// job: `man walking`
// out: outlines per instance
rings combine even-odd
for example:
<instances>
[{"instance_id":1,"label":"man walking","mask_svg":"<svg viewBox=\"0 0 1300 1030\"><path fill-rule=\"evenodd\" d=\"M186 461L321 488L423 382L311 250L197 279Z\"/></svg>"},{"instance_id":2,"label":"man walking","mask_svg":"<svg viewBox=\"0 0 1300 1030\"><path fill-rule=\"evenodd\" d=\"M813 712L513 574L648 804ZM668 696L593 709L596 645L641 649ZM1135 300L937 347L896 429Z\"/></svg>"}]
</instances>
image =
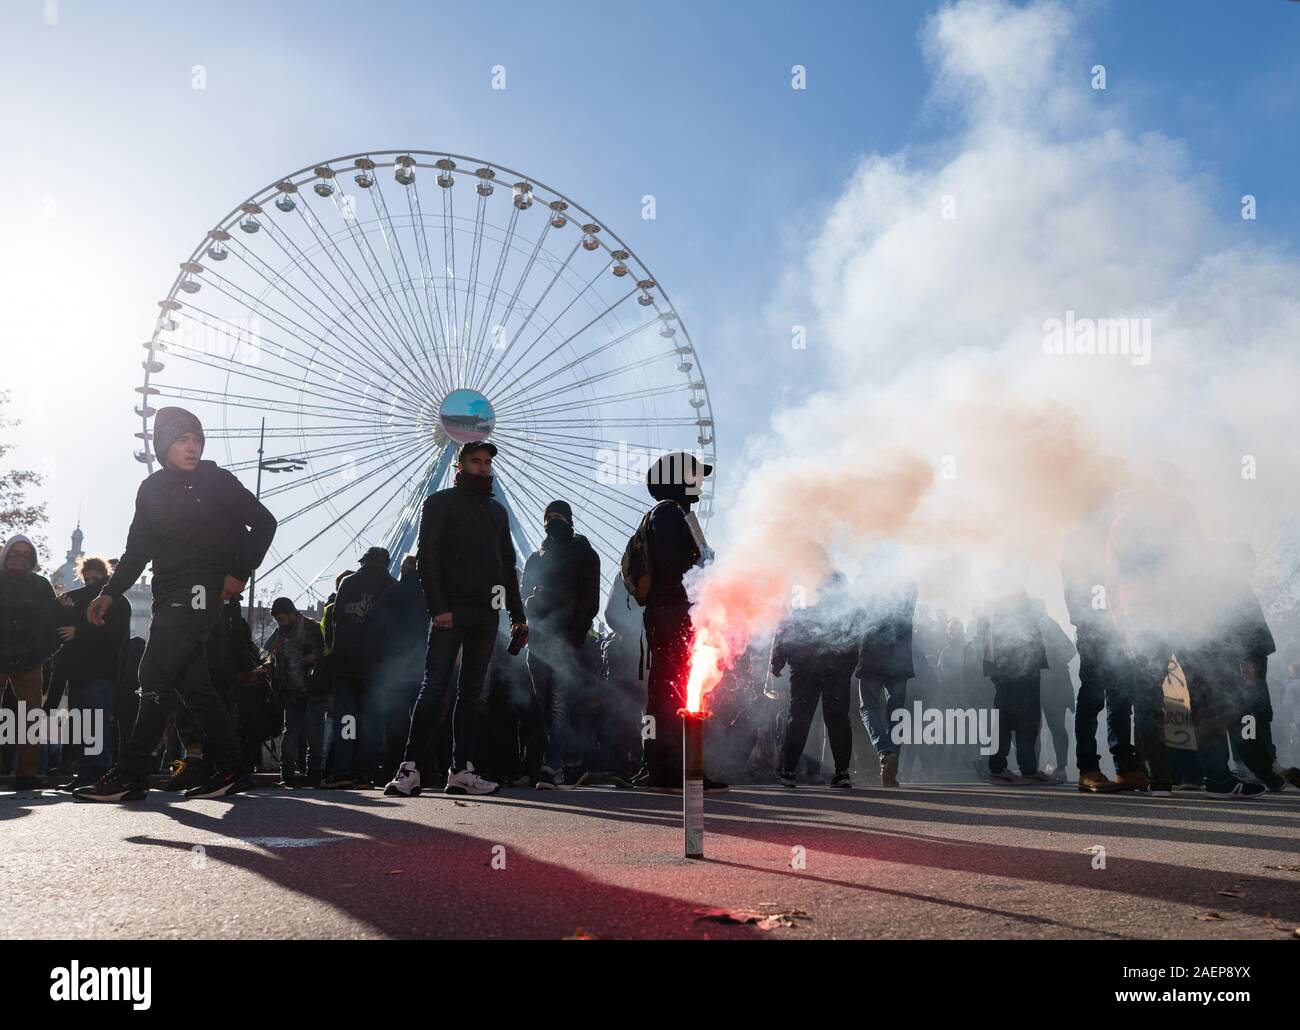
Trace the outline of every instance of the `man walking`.
<instances>
[{"instance_id":1,"label":"man walking","mask_svg":"<svg viewBox=\"0 0 1300 1030\"><path fill-rule=\"evenodd\" d=\"M140 485L124 554L98 597L86 609L89 624L102 627L114 603L136 580L152 560L153 619L139 674L142 696L134 729L118 764L93 785L74 791L75 800L117 802L145 798L154 749L174 708L183 704L193 714L203 734L213 771L206 782L185 792L187 797L216 797L247 789L253 781L241 773L239 748L228 713L214 689L207 669L206 646L226 599L237 596L270 547L276 528L276 518L229 472L202 458L205 439L200 421L184 408L164 407L155 416L152 445L163 466Z\"/></svg>"},{"instance_id":2,"label":"man walking","mask_svg":"<svg viewBox=\"0 0 1300 1030\"><path fill-rule=\"evenodd\" d=\"M486 710L485 684L503 607L509 613L513 640L525 641L528 631L523 608L507 510L493 496L492 461L499 451L494 444L481 441L464 444L460 450L454 486L428 496L423 504L418 535L417 565L432 626L429 635L424 681L413 712L403 761L384 793L409 797L422 789L418 760L426 752L434 730L435 716L446 693L458 653L461 660L452 715L452 756L445 787L446 794L493 794L500 785L477 775L473 764L480 722Z\"/></svg>"}]
</instances>

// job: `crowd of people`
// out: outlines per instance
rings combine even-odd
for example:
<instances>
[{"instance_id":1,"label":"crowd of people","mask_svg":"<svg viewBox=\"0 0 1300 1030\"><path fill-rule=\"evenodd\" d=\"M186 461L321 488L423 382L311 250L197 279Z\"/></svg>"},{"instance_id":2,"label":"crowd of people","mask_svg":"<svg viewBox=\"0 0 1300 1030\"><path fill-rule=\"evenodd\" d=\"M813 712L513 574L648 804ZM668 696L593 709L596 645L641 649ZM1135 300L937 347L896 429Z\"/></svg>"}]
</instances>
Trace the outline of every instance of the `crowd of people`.
<instances>
[{"instance_id":1,"label":"crowd of people","mask_svg":"<svg viewBox=\"0 0 1300 1030\"><path fill-rule=\"evenodd\" d=\"M107 729L103 746L51 746L25 740L0 747L0 774L12 766L18 790L60 785L79 801L120 802L144 799L154 776L167 777L161 788L202 799L247 791L272 761L282 787L485 795L505 786L547 790L602 784L667 793L682 790L680 719L692 634L687 575L711 556L693 508L712 467L687 454L664 455L646 475L651 500L604 598L600 560L564 499L539 512L544 542L519 565L506 509L493 495L494 443L462 445L453 486L430 495L422 506L417 547L392 576L393 555L373 546L337 577L319 622L285 596L272 602L273 633L255 642L241 607L242 591L272 544L277 520L233 475L204 458L200 420L181 408L163 408L155 416L153 442L162 466L142 483L121 558L85 557L77 570L85 586L61 595L43 578L33 541L16 535L0 550L0 682L6 707L51 713L64 703ZM917 587L895 568L863 583L835 573L766 640L755 642L709 698L707 791L725 791L727 780L840 788L976 778L1009 786L1067 783L1072 740L1078 790L1167 796L1176 788L1234 800L1300 785L1300 639L1290 625L1281 650L1286 676L1268 677L1276 640L1249 584L1251 556L1204 541L1189 506L1148 486L1113 497L1082 521L1066 542L1062 574L1073 638L1025 588L1027 569L1007 563L980 609L965 619L918 604ZM900 715L919 709L994 713L990 740L899 737ZM128 590L152 562L153 617L147 642L130 636ZM1176 734L1166 708L1181 689L1189 718ZM1097 723L1103 710L1113 775L1102 772Z\"/></svg>"}]
</instances>

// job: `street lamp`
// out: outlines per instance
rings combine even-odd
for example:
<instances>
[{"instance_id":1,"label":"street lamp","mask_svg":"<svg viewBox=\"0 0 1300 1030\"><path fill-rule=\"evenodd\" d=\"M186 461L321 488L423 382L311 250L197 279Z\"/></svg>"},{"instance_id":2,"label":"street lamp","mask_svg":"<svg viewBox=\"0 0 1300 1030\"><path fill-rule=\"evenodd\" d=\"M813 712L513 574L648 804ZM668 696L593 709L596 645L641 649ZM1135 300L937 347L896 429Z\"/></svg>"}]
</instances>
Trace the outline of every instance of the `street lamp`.
<instances>
[{"instance_id":1,"label":"street lamp","mask_svg":"<svg viewBox=\"0 0 1300 1030\"><path fill-rule=\"evenodd\" d=\"M259 502L263 471L275 474L300 471L306 467L308 460L304 457L284 456L280 457L264 458L265 418L262 418L259 439L257 475L255 496ZM255 598L256 568L250 574L248 605L248 623L252 626Z\"/></svg>"}]
</instances>

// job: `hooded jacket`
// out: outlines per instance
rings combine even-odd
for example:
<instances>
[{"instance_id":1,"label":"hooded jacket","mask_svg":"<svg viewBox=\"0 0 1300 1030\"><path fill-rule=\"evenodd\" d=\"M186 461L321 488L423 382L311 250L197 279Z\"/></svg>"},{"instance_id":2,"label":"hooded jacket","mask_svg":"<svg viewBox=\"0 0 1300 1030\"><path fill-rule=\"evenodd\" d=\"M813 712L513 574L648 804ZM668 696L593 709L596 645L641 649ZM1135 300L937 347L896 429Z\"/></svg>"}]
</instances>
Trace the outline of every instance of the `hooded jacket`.
<instances>
[{"instance_id":1,"label":"hooded jacket","mask_svg":"<svg viewBox=\"0 0 1300 1030\"><path fill-rule=\"evenodd\" d=\"M338 589L330 623L332 664L335 671L351 675L362 675L365 671L364 633L367 621L381 594L397 583L381 561L366 561L357 571L343 580Z\"/></svg>"},{"instance_id":2,"label":"hooded jacket","mask_svg":"<svg viewBox=\"0 0 1300 1030\"><path fill-rule=\"evenodd\" d=\"M49 582L35 570L16 576L4 571L4 564L15 543L25 542L36 555L35 544L23 534L16 534L8 540L0 551L0 672L16 672L28 670L41 665L58 651L61 643L56 631L59 626L75 625L73 610L60 605Z\"/></svg>"},{"instance_id":3,"label":"hooded jacket","mask_svg":"<svg viewBox=\"0 0 1300 1030\"><path fill-rule=\"evenodd\" d=\"M563 528L548 533L545 545L527 558L523 573L523 594L530 623L540 630L538 642L545 644L544 637L562 640L572 648L581 646L599 609L600 591L600 559L585 536L573 533L572 528L560 523Z\"/></svg>"},{"instance_id":4,"label":"hooded jacket","mask_svg":"<svg viewBox=\"0 0 1300 1030\"><path fill-rule=\"evenodd\" d=\"M188 597L196 584L211 587L229 575L244 582L262 561L277 530L275 517L233 475L210 461L202 460L192 473L164 467L144 480L137 493L135 512L123 555L102 593L114 597L121 596L138 579L147 563L153 562L152 590L155 598L183 594Z\"/></svg>"},{"instance_id":5,"label":"hooded jacket","mask_svg":"<svg viewBox=\"0 0 1300 1030\"><path fill-rule=\"evenodd\" d=\"M418 569L430 617L464 608L491 611L499 587L503 589L505 605L512 622L521 622L525 619L516 564L516 554L511 540L508 516L504 507L489 495L478 495L466 485L461 484L431 494L423 503L419 529L417 555Z\"/></svg>"}]
</instances>

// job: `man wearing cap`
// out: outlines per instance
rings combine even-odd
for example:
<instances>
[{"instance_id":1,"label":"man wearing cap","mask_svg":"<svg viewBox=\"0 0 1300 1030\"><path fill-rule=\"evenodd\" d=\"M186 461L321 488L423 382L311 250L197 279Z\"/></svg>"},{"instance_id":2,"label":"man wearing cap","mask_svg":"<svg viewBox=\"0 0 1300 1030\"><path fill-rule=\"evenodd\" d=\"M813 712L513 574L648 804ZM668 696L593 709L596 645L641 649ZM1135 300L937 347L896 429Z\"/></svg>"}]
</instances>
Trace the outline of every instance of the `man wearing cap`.
<instances>
[{"instance_id":1,"label":"man wearing cap","mask_svg":"<svg viewBox=\"0 0 1300 1030\"><path fill-rule=\"evenodd\" d=\"M359 560L358 571L344 579L338 587L331 625L331 664L333 693L330 710L333 721L333 777L322 785L328 789L366 788L374 785L371 780L380 762L382 706L380 696L368 689L365 635L367 620L379 597L397 582L389 572L390 555L384 547L368 548Z\"/></svg>"},{"instance_id":2,"label":"man wearing cap","mask_svg":"<svg viewBox=\"0 0 1300 1030\"><path fill-rule=\"evenodd\" d=\"M648 533L651 586L644 613L644 624L650 661L645 714L651 719L643 731L645 771L636 781L653 791L680 792L682 788L682 740L678 710L684 705L693 636L690 605L683 580L688 570L705 560L709 550L691 507L699 500L701 483L714 469L686 452L663 455L647 471L647 489L657 503L649 512ZM726 791L727 785L705 776L705 791Z\"/></svg>"},{"instance_id":3,"label":"man wearing cap","mask_svg":"<svg viewBox=\"0 0 1300 1030\"><path fill-rule=\"evenodd\" d=\"M526 717L526 762L529 775L539 790L579 786L586 779L581 742L574 728L584 674L580 664L580 652L600 604L600 559L586 538L574 532L572 509L566 500L555 500L546 507L543 518L546 539L542 547L527 558L523 575L523 594L530 627L527 664L533 688L533 699Z\"/></svg>"},{"instance_id":4,"label":"man wearing cap","mask_svg":"<svg viewBox=\"0 0 1300 1030\"><path fill-rule=\"evenodd\" d=\"M458 652L462 658L452 714L452 757L444 791L450 794L491 794L499 785L476 774L473 764L479 725L486 709L485 682L499 627L501 607L509 613L513 636L524 640L527 631L507 511L493 496L492 460L498 452L494 444L483 441L467 443L460 450L454 487L431 494L423 503L418 536L417 566L431 620L424 680L413 713L403 762L384 793L408 797L421 791L420 761L429 751L435 729L435 718L446 693Z\"/></svg>"},{"instance_id":5,"label":"man wearing cap","mask_svg":"<svg viewBox=\"0 0 1300 1030\"><path fill-rule=\"evenodd\" d=\"M319 623L301 614L289 597L278 597L273 601L271 612L277 626L264 645L271 667L271 681L277 696L284 708L283 736L281 742L281 784L287 787L298 785L295 773L300 743L305 734L307 743L306 786L320 786L323 760L324 701L313 697L312 682L324 650L324 643Z\"/></svg>"},{"instance_id":6,"label":"man wearing cap","mask_svg":"<svg viewBox=\"0 0 1300 1030\"><path fill-rule=\"evenodd\" d=\"M114 802L143 799L154 764L153 753L171 712L182 704L192 713L206 739L206 753L214 771L205 783L186 791L186 797L216 797L247 789L252 780L241 772L239 748L229 716L209 677L205 647L227 599L237 596L270 547L276 528L276 519L233 474L202 458L205 439L200 421L184 408L164 407L155 415L152 442L162 467L141 483L124 553L98 597L86 607L89 624L102 626L106 615L152 560L153 613L149 638L139 669L141 698L133 734L123 746L119 763L95 784L73 791L77 800Z\"/></svg>"}]
</instances>

